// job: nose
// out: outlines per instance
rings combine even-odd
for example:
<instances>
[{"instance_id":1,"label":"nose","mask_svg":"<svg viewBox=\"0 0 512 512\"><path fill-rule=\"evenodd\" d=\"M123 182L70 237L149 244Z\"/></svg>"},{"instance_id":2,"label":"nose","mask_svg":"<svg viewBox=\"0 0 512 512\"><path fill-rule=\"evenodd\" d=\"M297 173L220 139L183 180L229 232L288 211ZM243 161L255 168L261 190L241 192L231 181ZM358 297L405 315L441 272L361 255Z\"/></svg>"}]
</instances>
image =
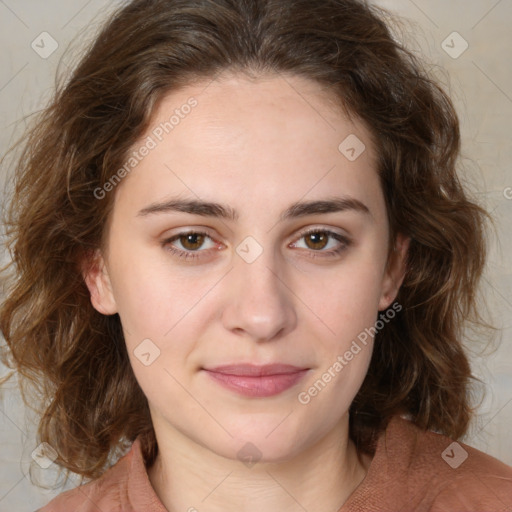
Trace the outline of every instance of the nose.
<instances>
[{"instance_id":1,"label":"nose","mask_svg":"<svg viewBox=\"0 0 512 512\"><path fill-rule=\"evenodd\" d=\"M258 342L273 340L283 336L295 328L297 320L293 299L294 295L288 284L284 273L278 269L270 250L265 250L254 262L248 263L236 255L234 267L227 277L228 298L222 316L224 327L240 336L244 336Z\"/></svg>"}]
</instances>

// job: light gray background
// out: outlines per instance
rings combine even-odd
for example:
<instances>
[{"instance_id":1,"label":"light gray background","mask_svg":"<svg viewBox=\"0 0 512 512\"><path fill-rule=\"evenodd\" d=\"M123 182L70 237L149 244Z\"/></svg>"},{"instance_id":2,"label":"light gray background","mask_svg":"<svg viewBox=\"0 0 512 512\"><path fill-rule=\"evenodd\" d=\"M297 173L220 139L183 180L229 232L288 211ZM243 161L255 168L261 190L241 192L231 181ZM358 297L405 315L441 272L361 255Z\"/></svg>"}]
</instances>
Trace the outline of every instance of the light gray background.
<instances>
[{"instance_id":1,"label":"light gray background","mask_svg":"<svg viewBox=\"0 0 512 512\"><path fill-rule=\"evenodd\" d=\"M464 441L512 465L512 438L509 431L512 426L512 270L510 256L512 252L512 173L511 169L512 69L510 63L511 44L512 4L511 0L379 0L378 4L406 17L410 22L407 40L417 52L423 54L435 65L436 73L448 88L456 104L462 124L464 168L474 194L488 207L496 221L498 232L491 242L492 249L484 282L490 318L500 330L497 342L502 342L495 352L472 357L474 370L487 384L487 394L480 407L469 434ZM41 108L51 94L58 63L70 42L77 48L91 38L107 12L120 3L101 0L44 1L28 0L0 0L0 124L0 149L2 155L24 128L23 118ZM27 474L35 444L33 416L22 406L14 385L14 380L0 392L3 399L0 405L0 511L34 511L64 489L47 492L31 485ZM35 39L41 54L51 48L50 41L42 32L48 32L59 46L49 58L42 58L30 45ZM41 481L51 482L57 475L54 465L36 472ZM61 64L65 68L74 62L73 54L66 54ZM4 167L1 171L2 185L9 170ZM75 487L72 480L65 488ZM458 56L467 43L468 48Z\"/></svg>"}]
</instances>

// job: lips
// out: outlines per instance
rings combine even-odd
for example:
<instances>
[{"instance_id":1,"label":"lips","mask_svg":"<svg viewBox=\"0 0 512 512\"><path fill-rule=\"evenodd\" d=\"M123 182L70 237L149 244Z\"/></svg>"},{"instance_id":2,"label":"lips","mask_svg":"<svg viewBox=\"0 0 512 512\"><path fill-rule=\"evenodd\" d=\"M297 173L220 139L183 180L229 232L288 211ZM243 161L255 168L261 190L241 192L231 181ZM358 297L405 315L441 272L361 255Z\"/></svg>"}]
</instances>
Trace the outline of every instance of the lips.
<instances>
[{"instance_id":1,"label":"lips","mask_svg":"<svg viewBox=\"0 0 512 512\"><path fill-rule=\"evenodd\" d=\"M233 364L231 365L224 365L209 369L204 368L204 371L219 385L240 395L251 397L270 397L281 393L297 384L305 375L310 369L286 364L272 364L260 366L248 364Z\"/></svg>"},{"instance_id":2,"label":"lips","mask_svg":"<svg viewBox=\"0 0 512 512\"><path fill-rule=\"evenodd\" d=\"M279 364L270 364L261 366L249 364L238 364L218 366L207 370L223 374L245 376L255 376L257 377L271 375L280 375L296 373L303 370L308 369L290 365L277 363Z\"/></svg>"}]
</instances>

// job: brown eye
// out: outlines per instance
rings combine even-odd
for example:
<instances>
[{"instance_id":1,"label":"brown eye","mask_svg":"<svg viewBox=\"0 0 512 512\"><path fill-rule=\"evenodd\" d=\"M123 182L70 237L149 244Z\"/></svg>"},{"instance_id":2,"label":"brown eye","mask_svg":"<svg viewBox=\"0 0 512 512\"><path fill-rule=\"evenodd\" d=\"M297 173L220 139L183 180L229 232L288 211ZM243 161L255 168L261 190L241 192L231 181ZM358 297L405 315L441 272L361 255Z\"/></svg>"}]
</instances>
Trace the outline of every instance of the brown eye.
<instances>
[{"instance_id":1,"label":"brown eye","mask_svg":"<svg viewBox=\"0 0 512 512\"><path fill-rule=\"evenodd\" d=\"M316 232L311 232L304 236L306 243L308 247L314 250L319 250L324 249L327 244L330 236L325 233L327 232L318 231Z\"/></svg>"},{"instance_id":2,"label":"brown eye","mask_svg":"<svg viewBox=\"0 0 512 512\"><path fill-rule=\"evenodd\" d=\"M182 245L186 250L197 250L203 245L205 237L202 233L189 233L187 234L183 234L178 237L178 239Z\"/></svg>"},{"instance_id":3,"label":"brown eye","mask_svg":"<svg viewBox=\"0 0 512 512\"><path fill-rule=\"evenodd\" d=\"M172 237L163 241L161 244L163 248L182 259L191 260L206 256L202 253L207 253L214 247L215 243L211 236L203 232L189 231L185 232L179 233ZM208 239L210 242L210 246L203 247Z\"/></svg>"},{"instance_id":4,"label":"brown eye","mask_svg":"<svg viewBox=\"0 0 512 512\"><path fill-rule=\"evenodd\" d=\"M310 257L315 258L322 257L326 258L340 256L352 243L348 237L326 229L311 229L301 233L296 241L291 246L307 250ZM303 243L304 247L300 247Z\"/></svg>"}]
</instances>

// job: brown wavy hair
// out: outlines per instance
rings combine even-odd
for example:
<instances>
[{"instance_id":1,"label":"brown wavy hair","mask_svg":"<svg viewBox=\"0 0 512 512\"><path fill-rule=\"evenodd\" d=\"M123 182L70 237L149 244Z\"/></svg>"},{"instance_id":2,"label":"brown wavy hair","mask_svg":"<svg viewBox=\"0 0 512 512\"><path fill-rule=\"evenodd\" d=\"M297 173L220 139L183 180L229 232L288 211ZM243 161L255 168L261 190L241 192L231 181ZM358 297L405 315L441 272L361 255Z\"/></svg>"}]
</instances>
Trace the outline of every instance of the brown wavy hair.
<instances>
[{"instance_id":1,"label":"brown wavy hair","mask_svg":"<svg viewBox=\"0 0 512 512\"><path fill-rule=\"evenodd\" d=\"M363 121L374 137L381 181L393 240L398 232L411 237L406 275L397 299L404 310L378 333L368 373L350 409L350 435L360 451L373 454L377 437L394 414L408 414L417 425L458 439L466 433L474 410L470 405L472 374L463 343L463 329L467 322L480 322L475 295L486 257L485 226L487 214L465 191L457 174L460 145L459 121L450 98L425 66L391 34L388 12L359 0L134 0L112 14L65 83L57 84L54 97L23 140L23 148L14 168L15 184L6 223L12 271L10 285L0 312L0 327L6 342L2 356L4 363L19 374L24 400L31 405L39 400L38 440L48 442L58 453L56 464L87 479L98 478L114 459L140 435L145 462L151 466L158 449L146 399L132 372L118 315L103 316L93 308L82 275L82 262L96 249L102 247L104 228L112 207L114 192L99 201L94 195L124 163L130 149L148 127L155 108L165 94L202 79L212 79L225 70L256 76L266 73L286 73L314 80L347 112ZM24 388L37 392L32 399L26 399Z\"/></svg>"}]
</instances>

